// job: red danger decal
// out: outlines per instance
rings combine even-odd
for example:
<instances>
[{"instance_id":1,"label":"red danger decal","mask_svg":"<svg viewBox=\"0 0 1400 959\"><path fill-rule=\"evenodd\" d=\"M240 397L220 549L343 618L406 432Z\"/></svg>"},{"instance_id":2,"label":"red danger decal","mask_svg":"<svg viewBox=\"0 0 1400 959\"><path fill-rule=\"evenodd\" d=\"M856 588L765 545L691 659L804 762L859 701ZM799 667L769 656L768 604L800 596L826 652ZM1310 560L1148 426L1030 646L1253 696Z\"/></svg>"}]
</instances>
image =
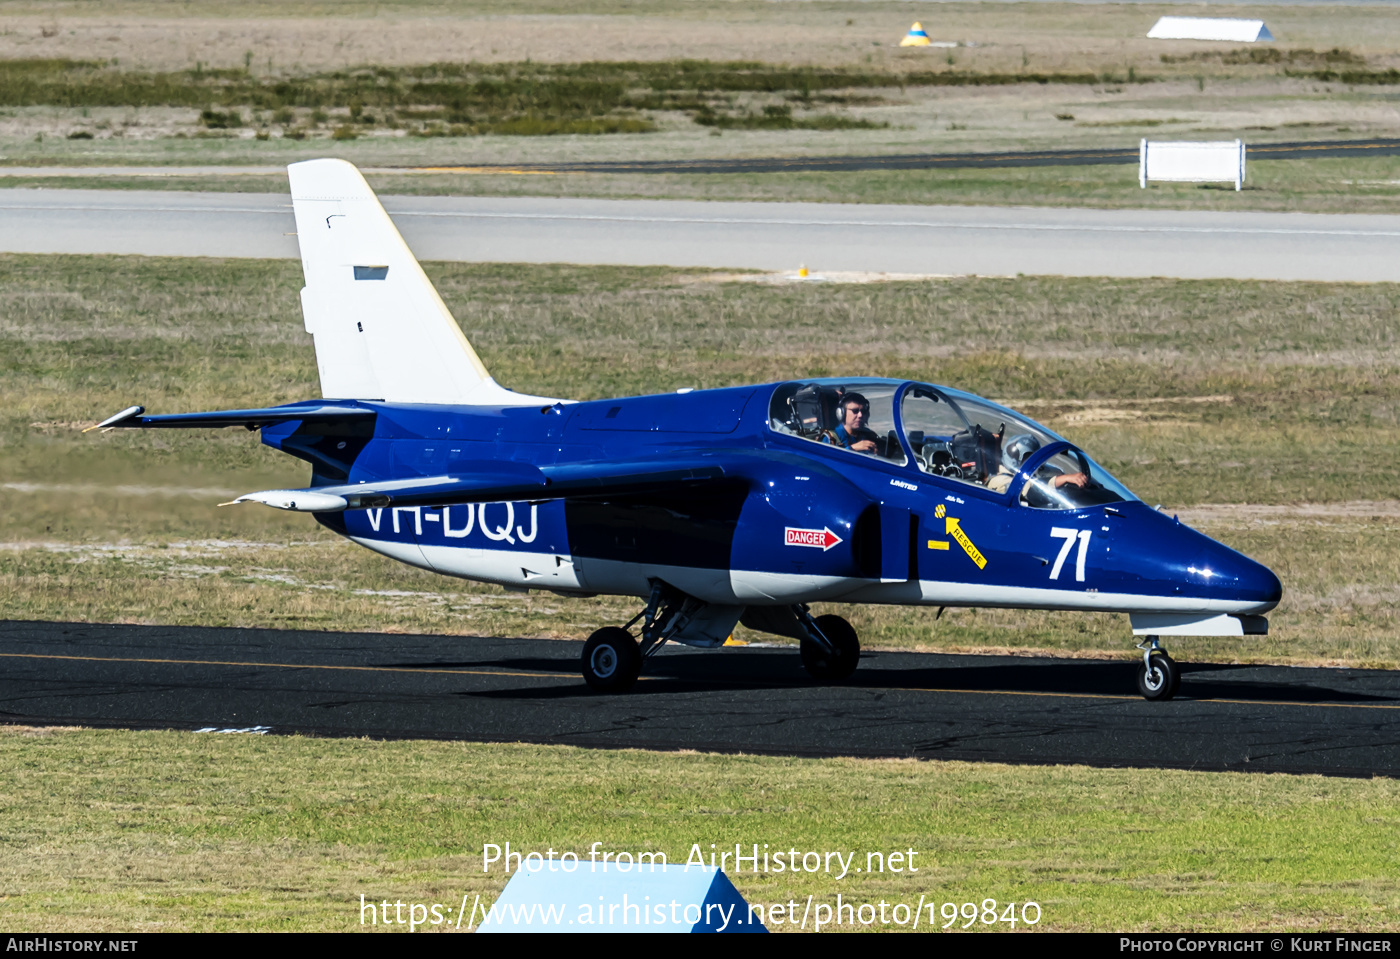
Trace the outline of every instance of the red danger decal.
<instances>
[{"instance_id":1,"label":"red danger decal","mask_svg":"<svg viewBox=\"0 0 1400 959\"><path fill-rule=\"evenodd\" d=\"M785 532L785 546L791 546L810 547L819 548L825 551L844 541L828 528L818 529L809 529L786 527Z\"/></svg>"}]
</instances>

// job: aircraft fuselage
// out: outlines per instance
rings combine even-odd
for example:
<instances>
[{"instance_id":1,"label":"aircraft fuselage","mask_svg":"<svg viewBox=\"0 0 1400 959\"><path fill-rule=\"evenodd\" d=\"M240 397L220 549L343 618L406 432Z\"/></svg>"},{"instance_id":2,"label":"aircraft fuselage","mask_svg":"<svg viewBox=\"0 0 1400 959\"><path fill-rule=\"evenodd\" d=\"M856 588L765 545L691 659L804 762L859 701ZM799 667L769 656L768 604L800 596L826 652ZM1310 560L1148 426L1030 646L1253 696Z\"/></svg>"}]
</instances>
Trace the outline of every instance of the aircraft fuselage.
<instances>
[{"instance_id":1,"label":"aircraft fuselage","mask_svg":"<svg viewBox=\"0 0 1400 959\"><path fill-rule=\"evenodd\" d=\"M1032 509L1018 496L1019 482L1004 492L923 471L895 410L889 443L904 435L903 463L785 434L771 428L770 403L776 384L536 407L482 408L347 402L378 414L369 422L328 435L326 425L294 422L263 428L263 442L313 462L316 485L368 483L469 473L479 463L517 462L543 468L643 457L720 463L725 477L684 491L516 501L403 506L315 514L322 523L368 548L427 570L506 586L646 597L655 578L710 604L778 606L823 601L1207 615L1265 613L1278 603L1282 587L1269 569L1136 500L1060 509Z\"/></svg>"}]
</instances>

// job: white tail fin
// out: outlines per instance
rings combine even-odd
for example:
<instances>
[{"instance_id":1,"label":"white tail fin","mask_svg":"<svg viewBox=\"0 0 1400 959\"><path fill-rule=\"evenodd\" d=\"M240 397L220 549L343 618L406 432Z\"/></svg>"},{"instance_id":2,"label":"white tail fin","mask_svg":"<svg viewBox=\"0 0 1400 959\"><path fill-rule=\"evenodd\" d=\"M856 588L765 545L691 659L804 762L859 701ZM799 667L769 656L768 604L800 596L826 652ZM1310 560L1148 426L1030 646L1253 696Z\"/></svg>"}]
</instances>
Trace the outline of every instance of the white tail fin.
<instances>
[{"instance_id":1,"label":"white tail fin","mask_svg":"<svg viewBox=\"0 0 1400 959\"><path fill-rule=\"evenodd\" d=\"M376 399L404 403L526 405L555 401L509 392L494 382L363 177L352 164L334 158L292 163L288 168L305 282L301 297L306 329L313 337L323 397L341 399Z\"/></svg>"}]
</instances>

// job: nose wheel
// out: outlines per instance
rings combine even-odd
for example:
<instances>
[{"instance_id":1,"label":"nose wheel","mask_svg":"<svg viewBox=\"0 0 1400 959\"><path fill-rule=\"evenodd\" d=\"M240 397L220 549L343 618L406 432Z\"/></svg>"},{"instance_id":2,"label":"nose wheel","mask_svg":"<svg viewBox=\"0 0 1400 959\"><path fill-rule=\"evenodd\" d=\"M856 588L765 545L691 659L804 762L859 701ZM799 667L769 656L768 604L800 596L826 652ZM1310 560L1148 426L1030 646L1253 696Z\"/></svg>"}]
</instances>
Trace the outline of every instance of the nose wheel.
<instances>
[{"instance_id":1,"label":"nose wheel","mask_svg":"<svg viewBox=\"0 0 1400 959\"><path fill-rule=\"evenodd\" d=\"M1172 699L1179 690L1181 675L1179 666L1159 644L1157 637L1153 636L1143 646L1144 651L1143 662L1138 666L1137 683L1141 696L1150 701L1164 701Z\"/></svg>"}]
</instances>

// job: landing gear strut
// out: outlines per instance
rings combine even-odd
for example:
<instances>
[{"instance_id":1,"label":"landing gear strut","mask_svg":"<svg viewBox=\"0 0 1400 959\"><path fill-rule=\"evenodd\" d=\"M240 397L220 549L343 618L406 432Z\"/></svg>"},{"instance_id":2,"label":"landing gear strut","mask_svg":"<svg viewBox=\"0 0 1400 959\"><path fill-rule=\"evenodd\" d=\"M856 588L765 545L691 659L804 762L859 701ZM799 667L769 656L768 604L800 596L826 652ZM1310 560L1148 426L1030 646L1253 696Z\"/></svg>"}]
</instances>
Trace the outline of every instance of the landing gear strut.
<instances>
[{"instance_id":1,"label":"landing gear strut","mask_svg":"<svg viewBox=\"0 0 1400 959\"><path fill-rule=\"evenodd\" d=\"M658 580L652 580L649 599L644 610L622 627L606 627L595 631L585 645L581 659L581 672L587 684L597 692L624 693L636 683L644 662L670 640L703 647L718 646L737 619L750 628L799 639L801 660L808 673L818 681L839 682L848 678L856 669L860 656L860 644L854 628L845 619L834 615L812 616L806 604L749 608L750 617L741 607L713 607ZM630 631L640 623L640 640Z\"/></svg>"},{"instance_id":2,"label":"landing gear strut","mask_svg":"<svg viewBox=\"0 0 1400 959\"><path fill-rule=\"evenodd\" d=\"M1180 667L1170 657L1165 649L1160 646L1158 636L1148 636L1137 648L1143 649L1143 663L1139 666L1137 675L1139 692L1149 701L1164 701L1172 699L1178 691L1181 679Z\"/></svg>"},{"instance_id":3,"label":"landing gear strut","mask_svg":"<svg viewBox=\"0 0 1400 959\"><path fill-rule=\"evenodd\" d=\"M581 658L581 669L584 680L590 687L599 692L620 693L630 690L637 680L644 660L660 649L670 636L685 628L702 604L671 589L658 580L654 580L647 607L623 627L605 627L594 632L586 643ZM641 622L641 641L636 640L629 630Z\"/></svg>"}]
</instances>

